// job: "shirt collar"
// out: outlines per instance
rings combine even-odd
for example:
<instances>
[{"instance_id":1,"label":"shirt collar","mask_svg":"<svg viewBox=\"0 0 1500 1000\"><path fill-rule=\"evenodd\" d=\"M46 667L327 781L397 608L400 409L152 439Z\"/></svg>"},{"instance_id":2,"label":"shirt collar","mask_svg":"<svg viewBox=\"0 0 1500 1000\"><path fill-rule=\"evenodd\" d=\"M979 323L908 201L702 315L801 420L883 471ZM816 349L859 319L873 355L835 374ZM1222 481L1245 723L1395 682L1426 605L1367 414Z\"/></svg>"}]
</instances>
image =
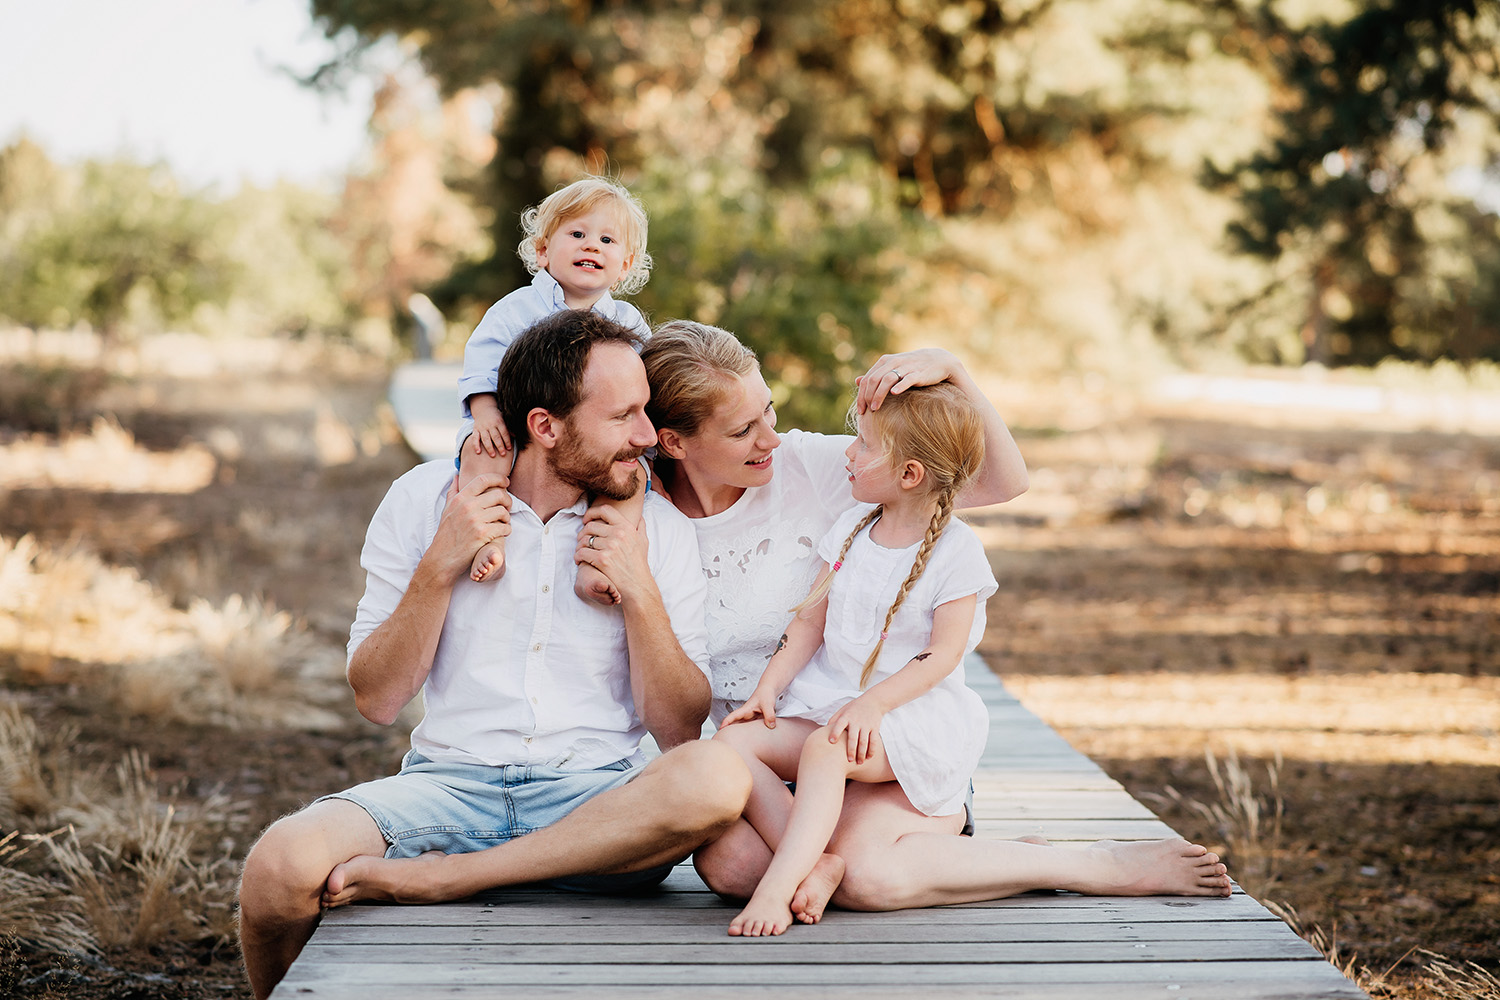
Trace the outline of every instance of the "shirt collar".
<instances>
[{"instance_id":1,"label":"shirt collar","mask_svg":"<svg viewBox=\"0 0 1500 1000\"><path fill-rule=\"evenodd\" d=\"M532 284L550 304L560 310L568 308L561 284L543 267L537 271L532 280ZM614 301L610 293L606 290L595 303L591 310L609 318L614 317L611 307Z\"/></svg>"},{"instance_id":2,"label":"shirt collar","mask_svg":"<svg viewBox=\"0 0 1500 1000\"><path fill-rule=\"evenodd\" d=\"M582 518L587 512L589 505L587 493L583 493L573 505L559 510L556 515L568 515ZM512 493L512 517L519 511L523 511L528 514L537 522L541 523L540 515L523 500Z\"/></svg>"}]
</instances>

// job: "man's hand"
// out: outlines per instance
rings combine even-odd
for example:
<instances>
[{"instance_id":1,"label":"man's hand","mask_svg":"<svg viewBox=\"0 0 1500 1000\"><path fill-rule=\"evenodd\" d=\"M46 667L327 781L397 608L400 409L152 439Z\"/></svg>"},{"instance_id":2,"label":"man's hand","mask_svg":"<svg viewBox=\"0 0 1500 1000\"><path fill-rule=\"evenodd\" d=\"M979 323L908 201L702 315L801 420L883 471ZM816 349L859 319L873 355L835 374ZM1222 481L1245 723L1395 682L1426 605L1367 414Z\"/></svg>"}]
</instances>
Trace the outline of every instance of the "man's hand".
<instances>
[{"instance_id":1,"label":"man's hand","mask_svg":"<svg viewBox=\"0 0 1500 1000\"><path fill-rule=\"evenodd\" d=\"M485 473L474 476L462 490L458 489L456 479L450 484L444 510L436 533L423 560L433 560L433 568L451 583L467 575L476 551L487 542L508 536L511 529L509 518L512 499L506 488L509 479L501 474Z\"/></svg>"},{"instance_id":2,"label":"man's hand","mask_svg":"<svg viewBox=\"0 0 1500 1000\"><path fill-rule=\"evenodd\" d=\"M644 523L636 524L608 503L599 503L588 508L575 552L575 563L592 565L603 574L618 593L621 603L642 595L657 592L647 558L648 544Z\"/></svg>"}]
</instances>

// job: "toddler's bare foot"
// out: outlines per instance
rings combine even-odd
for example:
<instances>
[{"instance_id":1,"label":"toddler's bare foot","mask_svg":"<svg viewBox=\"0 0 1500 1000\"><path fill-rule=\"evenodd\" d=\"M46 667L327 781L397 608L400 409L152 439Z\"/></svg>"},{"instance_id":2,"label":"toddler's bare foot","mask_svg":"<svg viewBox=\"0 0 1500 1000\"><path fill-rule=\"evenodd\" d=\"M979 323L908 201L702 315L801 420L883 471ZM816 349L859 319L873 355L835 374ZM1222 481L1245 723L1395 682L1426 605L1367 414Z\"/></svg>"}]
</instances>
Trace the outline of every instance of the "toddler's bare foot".
<instances>
[{"instance_id":1,"label":"toddler's bare foot","mask_svg":"<svg viewBox=\"0 0 1500 1000\"><path fill-rule=\"evenodd\" d=\"M1099 841L1090 848L1102 852L1110 859L1113 872L1103 884L1091 890L1092 894L1133 896L1168 895L1227 897L1231 894L1232 882L1218 856L1200 845L1192 844L1180 838L1145 842Z\"/></svg>"},{"instance_id":2,"label":"toddler's bare foot","mask_svg":"<svg viewBox=\"0 0 1500 1000\"><path fill-rule=\"evenodd\" d=\"M359 855L335 867L328 877L322 897L322 905L331 908L363 900L388 901L407 904L441 902L451 897L445 894L437 877L440 859L446 857L440 852L429 852L417 858L391 859L370 855Z\"/></svg>"},{"instance_id":3,"label":"toddler's bare foot","mask_svg":"<svg viewBox=\"0 0 1500 1000\"><path fill-rule=\"evenodd\" d=\"M786 903L767 899L758 890L746 906L730 924L728 934L732 936L773 936L783 934L793 920L791 911Z\"/></svg>"},{"instance_id":4,"label":"toddler's bare foot","mask_svg":"<svg viewBox=\"0 0 1500 1000\"><path fill-rule=\"evenodd\" d=\"M472 562L470 577L474 582L485 582L489 580L497 580L503 575L505 567L505 559L503 543L498 540L487 543L479 549Z\"/></svg>"},{"instance_id":5,"label":"toddler's bare foot","mask_svg":"<svg viewBox=\"0 0 1500 1000\"><path fill-rule=\"evenodd\" d=\"M816 924L821 918L831 896L841 883L846 867L844 860L836 855L824 853L809 874L798 887L790 903L790 910L796 920L808 924Z\"/></svg>"},{"instance_id":6,"label":"toddler's bare foot","mask_svg":"<svg viewBox=\"0 0 1500 1000\"><path fill-rule=\"evenodd\" d=\"M592 565L580 564L575 582L575 592L578 597L607 607L618 604L620 600L618 591L601 571Z\"/></svg>"}]
</instances>

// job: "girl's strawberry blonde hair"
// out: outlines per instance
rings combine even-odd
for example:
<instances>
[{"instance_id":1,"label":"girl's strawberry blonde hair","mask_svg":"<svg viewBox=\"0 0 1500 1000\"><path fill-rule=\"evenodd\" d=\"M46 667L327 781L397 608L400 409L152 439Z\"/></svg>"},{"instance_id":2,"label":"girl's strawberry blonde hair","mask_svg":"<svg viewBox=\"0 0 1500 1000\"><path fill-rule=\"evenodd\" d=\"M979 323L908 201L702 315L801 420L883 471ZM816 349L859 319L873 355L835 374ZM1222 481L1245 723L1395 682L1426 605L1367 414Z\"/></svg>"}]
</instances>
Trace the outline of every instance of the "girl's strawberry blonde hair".
<instances>
[{"instance_id":1,"label":"girl's strawberry blonde hair","mask_svg":"<svg viewBox=\"0 0 1500 1000\"><path fill-rule=\"evenodd\" d=\"M937 504L910 571L887 612L878 641L864 665L859 684L862 690L871 678L893 619L913 586L925 570L931 551L952 517L957 496L981 468L984 458L984 426L981 414L960 388L947 381L935 385L910 388L899 394L887 394L878 410L866 411L866 425L880 445L887 463L894 468L908 461L918 461L927 471L922 488L934 495ZM825 599L856 537L880 516L884 508L878 505L854 527L822 582L794 611L799 613ZM853 425L856 415L852 407L848 418Z\"/></svg>"},{"instance_id":2,"label":"girl's strawberry blonde hair","mask_svg":"<svg viewBox=\"0 0 1500 1000\"><path fill-rule=\"evenodd\" d=\"M640 201L625 187L612 179L590 175L565 186L523 212L520 222L524 235L517 252L533 276L541 269L537 253L562 223L602 208L610 208L618 212L627 251L633 258L630 267L611 291L630 295L641 290L648 281L653 261L647 250L648 217Z\"/></svg>"}]
</instances>

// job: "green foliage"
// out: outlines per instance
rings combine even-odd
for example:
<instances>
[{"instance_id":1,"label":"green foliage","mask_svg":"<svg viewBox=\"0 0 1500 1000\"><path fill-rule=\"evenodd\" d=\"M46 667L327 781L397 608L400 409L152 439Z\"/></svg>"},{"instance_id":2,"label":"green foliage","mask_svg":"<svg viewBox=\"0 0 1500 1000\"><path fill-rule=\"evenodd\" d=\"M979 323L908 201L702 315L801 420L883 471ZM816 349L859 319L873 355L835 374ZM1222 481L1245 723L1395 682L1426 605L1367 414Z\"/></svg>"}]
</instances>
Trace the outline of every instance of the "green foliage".
<instances>
[{"instance_id":1,"label":"green foliage","mask_svg":"<svg viewBox=\"0 0 1500 1000\"><path fill-rule=\"evenodd\" d=\"M165 167L120 161L90 161L73 167L54 164L38 146L24 139L0 151L0 317L26 326L64 328L86 322L100 332L107 350L127 338L176 326L221 331L299 334L342 330L353 314L342 293L349 282L349 253L332 224L339 207L335 198L286 184L265 190L247 187L226 200L182 189Z\"/></svg>"},{"instance_id":2,"label":"green foliage","mask_svg":"<svg viewBox=\"0 0 1500 1000\"><path fill-rule=\"evenodd\" d=\"M0 166L0 204L14 208L28 190L40 189L52 195L51 202L18 209L31 217L15 225L0 253L0 309L13 320L30 325L68 326L81 321L94 325L109 344L129 327L154 326L184 321L202 304L226 301L235 280L235 266L221 253L224 217L216 205L202 196L182 191L164 168L123 162L90 162L72 173L49 172L30 150L10 149Z\"/></svg>"},{"instance_id":3,"label":"green foliage","mask_svg":"<svg viewBox=\"0 0 1500 1000\"><path fill-rule=\"evenodd\" d=\"M1273 4L1220 5L1257 44L1247 52L1282 89L1284 96L1267 147L1230 171L1209 171L1212 180L1237 190L1244 214L1229 230L1238 247L1280 264L1279 277L1290 277L1301 304L1281 303L1302 326L1302 346L1315 361L1371 363L1386 356L1431 360L1443 356L1500 358L1500 313L1495 309L1500 237L1495 221L1450 181L1459 168L1484 170L1500 152L1500 91L1495 78L1500 58L1500 5L1490 0L1389 0L1348 11L1330 7L1305 24L1292 24Z\"/></svg>"}]
</instances>

